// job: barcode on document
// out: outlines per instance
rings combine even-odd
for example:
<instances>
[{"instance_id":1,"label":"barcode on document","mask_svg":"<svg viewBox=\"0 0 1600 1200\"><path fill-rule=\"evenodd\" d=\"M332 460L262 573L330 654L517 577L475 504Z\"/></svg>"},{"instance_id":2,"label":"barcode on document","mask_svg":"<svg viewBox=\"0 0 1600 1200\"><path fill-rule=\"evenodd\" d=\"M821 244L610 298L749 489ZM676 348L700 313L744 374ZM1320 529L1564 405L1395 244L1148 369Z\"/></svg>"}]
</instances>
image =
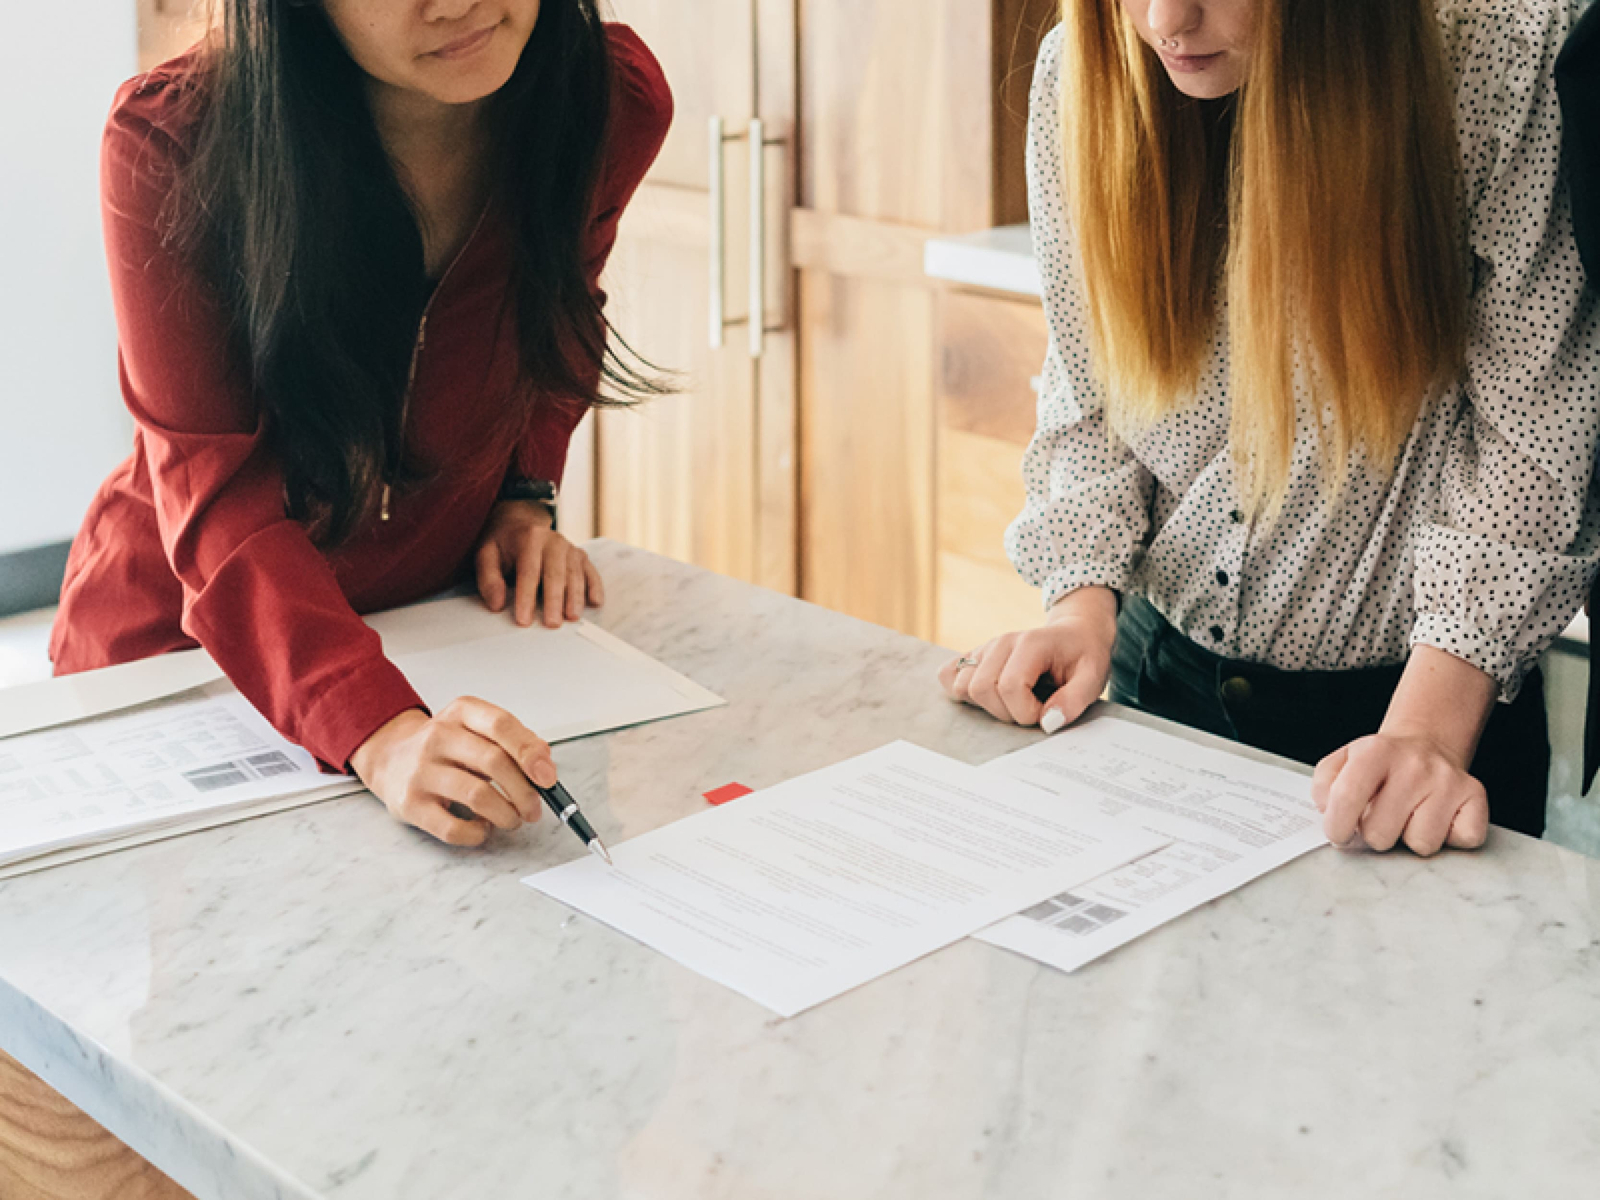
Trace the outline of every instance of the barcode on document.
<instances>
[{"instance_id":1,"label":"barcode on document","mask_svg":"<svg viewBox=\"0 0 1600 1200\"><path fill-rule=\"evenodd\" d=\"M1023 916L1073 934L1082 936L1095 932L1127 914L1122 910L1102 903L1093 902L1070 893L1063 893L1024 912Z\"/></svg>"},{"instance_id":2,"label":"barcode on document","mask_svg":"<svg viewBox=\"0 0 1600 1200\"><path fill-rule=\"evenodd\" d=\"M287 756L279 752L271 752L249 757L245 763L260 777L267 778L294 773L298 768Z\"/></svg>"},{"instance_id":3,"label":"barcode on document","mask_svg":"<svg viewBox=\"0 0 1600 1200\"><path fill-rule=\"evenodd\" d=\"M183 773L183 778L200 793L209 793L246 784L252 781L294 773L298 767L282 752L268 752L233 762L214 765Z\"/></svg>"}]
</instances>

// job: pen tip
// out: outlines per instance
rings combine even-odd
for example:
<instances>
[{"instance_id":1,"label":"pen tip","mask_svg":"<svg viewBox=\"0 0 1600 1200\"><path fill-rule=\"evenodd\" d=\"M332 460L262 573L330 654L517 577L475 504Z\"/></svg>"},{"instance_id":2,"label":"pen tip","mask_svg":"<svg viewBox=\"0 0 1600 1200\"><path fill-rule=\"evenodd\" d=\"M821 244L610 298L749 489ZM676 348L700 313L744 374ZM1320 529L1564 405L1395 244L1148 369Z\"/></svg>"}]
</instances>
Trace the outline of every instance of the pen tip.
<instances>
[{"instance_id":1,"label":"pen tip","mask_svg":"<svg viewBox=\"0 0 1600 1200\"><path fill-rule=\"evenodd\" d=\"M604 845L598 838L594 838L588 844L589 849L609 865L614 865L613 859Z\"/></svg>"}]
</instances>

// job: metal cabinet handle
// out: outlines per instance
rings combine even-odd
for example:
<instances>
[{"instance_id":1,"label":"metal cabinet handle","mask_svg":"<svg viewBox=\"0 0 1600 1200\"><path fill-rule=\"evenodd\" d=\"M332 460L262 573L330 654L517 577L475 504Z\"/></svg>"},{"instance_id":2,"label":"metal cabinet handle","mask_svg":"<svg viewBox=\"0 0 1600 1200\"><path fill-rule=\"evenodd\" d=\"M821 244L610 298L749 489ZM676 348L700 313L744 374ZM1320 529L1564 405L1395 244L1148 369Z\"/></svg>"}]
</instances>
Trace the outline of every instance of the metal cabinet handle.
<instances>
[{"instance_id":1,"label":"metal cabinet handle","mask_svg":"<svg viewBox=\"0 0 1600 1200\"><path fill-rule=\"evenodd\" d=\"M725 272L726 268L725 192L726 188L723 160L723 148L726 140L723 118L714 115L709 121L709 197L710 211L709 344L712 349L722 349L726 324Z\"/></svg>"},{"instance_id":2,"label":"metal cabinet handle","mask_svg":"<svg viewBox=\"0 0 1600 1200\"><path fill-rule=\"evenodd\" d=\"M721 116L709 119L709 214L710 228L708 337L712 350L724 347L726 329L730 325L746 323L749 330L749 353L752 358L761 358L764 352L766 325L766 244L767 240L765 148L783 144L782 139L767 140L763 119L751 119L746 132L729 134ZM727 263L725 145L744 140L750 148L749 318L728 320L725 280Z\"/></svg>"},{"instance_id":3,"label":"metal cabinet handle","mask_svg":"<svg viewBox=\"0 0 1600 1200\"><path fill-rule=\"evenodd\" d=\"M766 330L765 291L766 287L766 187L764 126L761 117L750 120L747 140L750 154L750 208L749 319L748 324L750 357L758 359L763 355Z\"/></svg>"}]
</instances>

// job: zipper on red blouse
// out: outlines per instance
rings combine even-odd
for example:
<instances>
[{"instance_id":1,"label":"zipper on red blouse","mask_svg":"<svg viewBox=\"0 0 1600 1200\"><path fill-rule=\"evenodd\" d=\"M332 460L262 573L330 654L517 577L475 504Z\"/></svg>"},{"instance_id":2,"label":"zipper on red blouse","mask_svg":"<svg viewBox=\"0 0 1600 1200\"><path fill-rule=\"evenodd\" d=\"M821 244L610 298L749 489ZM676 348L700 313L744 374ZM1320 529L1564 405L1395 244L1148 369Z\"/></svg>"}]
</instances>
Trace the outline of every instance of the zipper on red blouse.
<instances>
[{"instance_id":1,"label":"zipper on red blouse","mask_svg":"<svg viewBox=\"0 0 1600 1200\"><path fill-rule=\"evenodd\" d=\"M428 319L435 300L460 261L477 236L490 207L486 203L471 232L445 270L429 296L419 320L410 358L398 429L396 461L390 464L381 492L379 521L388 522L392 515L393 481L404 455L404 447L412 395L420 357L425 344Z\"/></svg>"}]
</instances>

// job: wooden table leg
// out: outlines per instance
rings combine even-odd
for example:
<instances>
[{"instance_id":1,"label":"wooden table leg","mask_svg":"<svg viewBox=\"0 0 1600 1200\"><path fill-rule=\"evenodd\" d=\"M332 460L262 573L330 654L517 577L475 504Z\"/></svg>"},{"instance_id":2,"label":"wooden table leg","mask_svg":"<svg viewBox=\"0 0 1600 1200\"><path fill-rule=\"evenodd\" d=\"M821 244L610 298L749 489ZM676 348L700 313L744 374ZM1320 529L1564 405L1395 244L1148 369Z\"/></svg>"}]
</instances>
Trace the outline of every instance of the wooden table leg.
<instances>
[{"instance_id":1,"label":"wooden table leg","mask_svg":"<svg viewBox=\"0 0 1600 1200\"><path fill-rule=\"evenodd\" d=\"M7 1200L195 1200L188 1193L75 1107L10 1056L0 1053L0 1196Z\"/></svg>"}]
</instances>

